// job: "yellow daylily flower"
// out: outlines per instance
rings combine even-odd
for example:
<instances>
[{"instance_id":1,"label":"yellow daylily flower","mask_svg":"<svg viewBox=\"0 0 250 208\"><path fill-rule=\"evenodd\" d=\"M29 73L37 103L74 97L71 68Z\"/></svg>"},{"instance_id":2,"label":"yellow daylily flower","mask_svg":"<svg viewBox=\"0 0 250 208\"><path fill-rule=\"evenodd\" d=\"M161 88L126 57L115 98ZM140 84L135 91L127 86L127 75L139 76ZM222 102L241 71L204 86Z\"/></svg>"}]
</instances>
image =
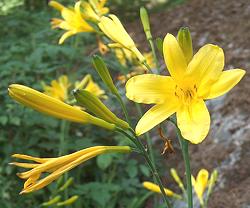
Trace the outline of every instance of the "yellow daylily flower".
<instances>
[{"instance_id":1,"label":"yellow daylily flower","mask_svg":"<svg viewBox=\"0 0 250 208\"><path fill-rule=\"evenodd\" d=\"M98 24L99 27L103 32L106 35L112 40L116 43L112 44L110 44L110 47L116 47L125 48L133 52L140 62L144 62L146 60L145 59L141 53L136 47L135 43L126 31L125 29L118 18L114 15L112 14L108 16L110 17L104 17L106 16L101 17L100 21Z\"/></svg>"},{"instance_id":2,"label":"yellow daylily flower","mask_svg":"<svg viewBox=\"0 0 250 208\"><path fill-rule=\"evenodd\" d=\"M147 189L153 192L160 193L161 193L160 187L157 185L151 182L145 181L144 183L143 181L143 186ZM182 199L183 198L179 195L170 190L171 189L164 188L164 190L167 196L173 197L178 199Z\"/></svg>"},{"instance_id":3,"label":"yellow daylily flower","mask_svg":"<svg viewBox=\"0 0 250 208\"><path fill-rule=\"evenodd\" d=\"M106 0L89 0L88 2L84 1L85 2L82 2L83 13L82 13L84 18L88 20L94 21L95 22L99 22L101 17L109 12L109 8L105 7L104 6L106 2Z\"/></svg>"},{"instance_id":4,"label":"yellow daylily flower","mask_svg":"<svg viewBox=\"0 0 250 208\"><path fill-rule=\"evenodd\" d=\"M120 83L125 83L127 80L136 75L141 74L145 74L146 70L147 72L147 67L140 63L136 63L139 64L138 66L134 67L133 71L125 75L122 75L118 76L118 80L122 82ZM127 50L129 53L124 53L121 49L117 49L115 50L116 56L117 58L122 65L127 66L127 60L132 63L134 60L133 53ZM143 55L145 58L146 62L151 69L157 68L154 61L152 52L148 52L150 53L143 53Z\"/></svg>"},{"instance_id":5,"label":"yellow daylily flower","mask_svg":"<svg viewBox=\"0 0 250 208\"><path fill-rule=\"evenodd\" d=\"M78 108L71 106L57 99L40 92L28 87L22 85L16 84L11 84L8 89L10 96L17 101L22 104L29 107L34 109L42 113L61 119L69 120L70 121L84 124L88 123L112 130L115 128L115 125L107 122L101 119L95 117L83 111Z\"/></svg>"},{"instance_id":6,"label":"yellow daylily flower","mask_svg":"<svg viewBox=\"0 0 250 208\"><path fill-rule=\"evenodd\" d=\"M105 95L105 91L100 88L98 84L94 82L91 75L89 74L87 74L82 80L81 82L76 82L75 84L75 88L78 89L83 89L88 91L100 98L107 99L107 96Z\"/></svg>"},{"instance_id":7,"label":"yellow daylily flower","mask_svg":"<svg viewBox=\"0 0 250 208\"><path fill-rule=\"evenodd\" d=\"M208 184L208 180L209 174L207 170L205 169L201 169L198 173L197 178L196 176L196 180L192 175L192 184L199 200L201 204L204 204L203 198L203 194L205 191Z\"/></svg>"},{"instance_id":8,"label":"yellow daylily flower","mask_svg":"<svg viewBox=\"0 0 250 208\"><path fill-rule=\"evenodd\" d=\"M43 84L44 92L46 94L57 99L66 102L68 98L68 90L70 86L70 84L67 76L65 75L63 75L59 77L58 80L55 80L51 81L51 86Z\"/></svg>"},{"instance_id":9,"label":"yellow daylily flower","mask_svg":"<svg viewBox=\"0 0 250 208\"><path fill-rule=\"evenodd\" d=\"M86 22L82 15L81 8L81 2L79 1L75 4L74 9L67 8L55 1L51 1L50 0L49 5L56 9L60 11L63 18L63 20L61 19L52 19L52 28L60 28L67 31L62 36L59 41L59 44L62 44L65 40L71 36L81 32L93 32L95 31L93 27Z\"/></svg>"},{"instance_id":10,"label":"yellow daylily flower","mask_svg":"<svg viewBox=\"0 0 250 208\"><path fill-rule=\"evenodd\" d=\"M127 66L127 61L131 62L132 63L135 58L136 58L134 54L129 50L125 48L114 48L115 55L121 65L126 66Z\"/></svg>"},{"instance_id":11,"label":"yellow daylily flower","mask_svg":"<svg viewBox=\"0 0 250 208\"><path fill-rule=\"evenodd\" d=\"M28 155L16 154L12 155L12 157L37 162L35 163L24 163L14 162L9 164L24 168L31 168L31 170L17 174L19 178L26 180L23 189L20 194L33 192L43 188L52 182L57 179L63 174L84 162L98 155L117 152L118 153L127 153L131 152L131 148L128 146L97 146L88 148L63 156L55 158L41 158L33 157ZM41 177L45 173L50 173L43 178Z\"/></svg>"},{"instance_id":12,"label":"yellow daylily flower","mask_svg":"<svg viewBox=\"0 0 250 208\"><path fill-rule=\"evenodd\" d=\"M156 105L147 111L139 121L136 127L136 132L139 136L165 120L175 112L177 116L177 123L183 137L193 143L197 144L203 141L207 135L210 127L210 116L204 100L215 98L224 94L234 87L241 79L244 75L245 71L241 69L235 69L223 71L224 63L224 54L222 49L216 45L208 44L204 46L197 52L188 64L178 42L173 35L167 34L164 40L163 45L164 58L170 74L170 76L164 76L152 74L139 75L132 78L126 83L126 94L129 99L139 103L152 104Z\"/></svg>"}]
</instances>

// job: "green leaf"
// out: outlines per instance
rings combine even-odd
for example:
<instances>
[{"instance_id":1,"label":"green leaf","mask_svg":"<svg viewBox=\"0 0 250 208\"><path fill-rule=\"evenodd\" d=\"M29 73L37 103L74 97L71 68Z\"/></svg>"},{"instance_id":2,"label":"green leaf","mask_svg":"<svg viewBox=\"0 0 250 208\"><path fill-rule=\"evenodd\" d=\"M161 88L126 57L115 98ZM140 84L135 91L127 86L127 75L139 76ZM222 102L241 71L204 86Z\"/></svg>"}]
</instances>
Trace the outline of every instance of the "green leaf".
<instances>
[{"instance_id":1,"label":"green leaf","mask_svg":"<svg viewBox=\"0 0 250 208\"><path fill-rule=\"evenodd\" d=\"M97 164L100 169L104 170L110 166L112 162L113 157L112 154L104 154L97 157Z\"/></svg>"}]
</instances>

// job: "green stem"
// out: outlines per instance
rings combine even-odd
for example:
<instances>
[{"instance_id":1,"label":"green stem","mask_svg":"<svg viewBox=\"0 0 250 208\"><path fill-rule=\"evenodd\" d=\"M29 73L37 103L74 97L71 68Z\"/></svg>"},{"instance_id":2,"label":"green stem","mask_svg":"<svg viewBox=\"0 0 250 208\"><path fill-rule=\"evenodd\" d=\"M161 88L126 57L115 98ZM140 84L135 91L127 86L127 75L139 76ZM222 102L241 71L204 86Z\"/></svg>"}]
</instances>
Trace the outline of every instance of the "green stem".
<instances>
[{"instance_id":1,"label":"green stem","mask_svg":"<svg viewBox=\"0 0 250 208\"><path fill-rule=\"evenodd\" d=\"M146 162L152 173L160 188L161 192L163 196L164 202L165 200L166 206L167 208L171 208L171 206L165 191L159 175L157 170L154 166L144 146L136 135L134 131L131 129L130 131L133 133L134 137L133 137L125 131L121 130L124 135L129 138L131 139L129 140L134 140L137 147L141 152Z\"/></svg>"},{"instance_id":2,"label":"green stem","mask_svg":"<svg viewBox=\"0 0 250 208\"><path fill-rule=\"evenodd\" d=\"M193 208L192 190L191 173L190 163L189 154L189 150L188 146L189 142L185 139L182 136L180 130L176 124L176 130L177 134L180 144L181 147L184 160L185 166L187 189L187 190L188 208Z\"/></svg>"},{"instance_id":3,"label":"green stem","mask_svg":"<svg viewBox=\"0 0 250 208\"><path fill-rule=\"evenodd\" d=\"M148 148L149 155L152 162L155 168L155 161L154 154L152 146L152 139L151 139L149 134L148 131L145 135ZM136 103L136 107L140 117L144 116L143 115L143 113L141 107L138 103Z\"/></svg>"},{"instance_id":4,"label":"green stem","mask_svg":"<svg viewBox=\"0 0 250 208\"><path fill-rule=\"evenodd\" d=\"M150 45L153 55L154 61L155 62L158 74L160 74L159 62L158 61L156 54L156 52L154 44L152 37L148 39L148 41Z\"/></svg>"},{"instance_id":5,"label":"green stem","mask_svg":"<svg viewBox=\"0 0 250 208\"><path fill-rule=\"evenodd\" d=\"M120 95L121 94L117 94L116 96L120 104L125 115L126 120L131 127L132 125L128 112L124 103Z\"/></svg>"}]
</instances>

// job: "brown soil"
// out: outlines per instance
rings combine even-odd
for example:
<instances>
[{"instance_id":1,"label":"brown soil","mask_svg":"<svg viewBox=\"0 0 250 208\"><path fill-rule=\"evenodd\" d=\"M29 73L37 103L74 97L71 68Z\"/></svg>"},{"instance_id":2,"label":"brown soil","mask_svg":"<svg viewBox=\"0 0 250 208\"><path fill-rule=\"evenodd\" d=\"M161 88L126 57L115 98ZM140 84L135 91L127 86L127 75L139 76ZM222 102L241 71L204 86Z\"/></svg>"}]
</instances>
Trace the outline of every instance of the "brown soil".
<instances>
[{"instance_id":1,"label":"brown soil","mask_svg":"<svg viewBox=\"0 0 250 208\"><path fill-rule=\"evenodd\" d=\"M224 97L208 103L212 118L212 125L209 137L202 144L196 145L192 145L190 149L192 160L192 172L196 175L198 170L203 167L211 171L216 167L219 171L220 177L216 188L209 202L209 208L243 208L250 207L250 127L249 123L250 119L250 110L249 106L250 102L250 78L249 74L250 66L250 0L191 0L171 10L167 10L158 14L151 15L152 30L154 33L154 37L163 37L168 33L176 34L178 30L181 26L189 26L192 33L194 47L196 50L203 45L207 43L217 44L225 50L226 64L225 69L236 68L243 68L248 72L240 83ZM146 40L141 27L138 27L138 22L129 25L130 30L134 36L138 45L145 45ZM178 149L176 153L166 160L167 166L178 166L179 171L183 170L183 165L179 162L181 158ZM168 136L175 137L173 133ZM157 138L156 142L162 144Z\"/></svg>"}]
</instances>

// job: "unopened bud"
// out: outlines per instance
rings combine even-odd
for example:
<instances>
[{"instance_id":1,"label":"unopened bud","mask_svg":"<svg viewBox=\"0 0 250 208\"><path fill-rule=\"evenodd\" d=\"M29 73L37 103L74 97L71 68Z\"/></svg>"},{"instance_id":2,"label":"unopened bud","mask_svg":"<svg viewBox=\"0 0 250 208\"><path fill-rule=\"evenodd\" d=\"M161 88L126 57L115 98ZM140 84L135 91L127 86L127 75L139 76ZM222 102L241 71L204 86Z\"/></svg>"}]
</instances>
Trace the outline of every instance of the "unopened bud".
<instances>
[{"instance_id":1,"label":"unopened bud","mask_svg":"<svg viewBox=\"0 0 250 208\"><path fill-rule=\"evenodd\" d=\"M144 31L148 40L151 39L152 39L152 37L150 29L150 25L149 18L147 11L144 7L141 7L140 10L140 16Z\"/></svg>"},{"instance_id":2,"label":"unopened bud","mask_svg":"<svg viewBox=\"0 0 250 208\"><path fill-rule=\"evenodd\" d=\"M112 93L112 94L117 95L119 94L117 89L114 84L109 72L109 71L104 62L99 56L95 55L93 58L93 63L96 70L103 81Z\"/></svg>"},{"instance_id":3,"label":"unopened bud","mask_svg":"<svg viewBox=\"0 0 250 208\"><path fill-rule=\"evenodd\" d=\"M64 185L60 187L59 190L60 191L64 191L66 189L73 183L74 179L75 178L71 177L63 184Z\"/></svg>"},{"instance_id":4,"label":"unopened bud","mask_svg":"<svg viewBox=\"0 0 250 208\"><path fill-rule=\"evenodd\" d=\"M97 116L97 117L102 119L108 122L116 125L124 129L128 129L129 127L128 123L120 119L106 107L98 97L91 93L86 90L75 90L74 92L74 96L79 104L81 106L85 108Z\"/></svg>"},{"instance_id":5,"label":"unopened bud","mask_svg":"<svg viewBox=\"0 0 250 208\"><path fill-rule=\"evenodd\" d=\"M50 206L58 202L59 202L59 201L61 198L62 197L58 195L58 196L53 197L53 198L46 202L42 203L42 205L40 206L47 207L45 206Z\"/></svg>"},{"instance_id":6,"label":"unopened bud","mask_svg":"<svg viewBox=\"0 0 250 208\"><path fill-rule=\"evenodd\" d=\"M193 56L193 51L192 40L190 32L188 27L184 27L180 28L180 29L178 33L178 37L177 35L178 42L183 52L187 62L188 63L190 62Z\"/></svg>"},{"instance_id":7,"label":"unopened bud","mask_svg":"<svg viewBox=\"0 0 250 208\"><path fill-rule=\"evenodd\" d=\"M66 200L62 202L57 203L57 206L64 206L73 204L79 197L80 196L77 195L73 196Z\"/></svg>"}]
</instances>

